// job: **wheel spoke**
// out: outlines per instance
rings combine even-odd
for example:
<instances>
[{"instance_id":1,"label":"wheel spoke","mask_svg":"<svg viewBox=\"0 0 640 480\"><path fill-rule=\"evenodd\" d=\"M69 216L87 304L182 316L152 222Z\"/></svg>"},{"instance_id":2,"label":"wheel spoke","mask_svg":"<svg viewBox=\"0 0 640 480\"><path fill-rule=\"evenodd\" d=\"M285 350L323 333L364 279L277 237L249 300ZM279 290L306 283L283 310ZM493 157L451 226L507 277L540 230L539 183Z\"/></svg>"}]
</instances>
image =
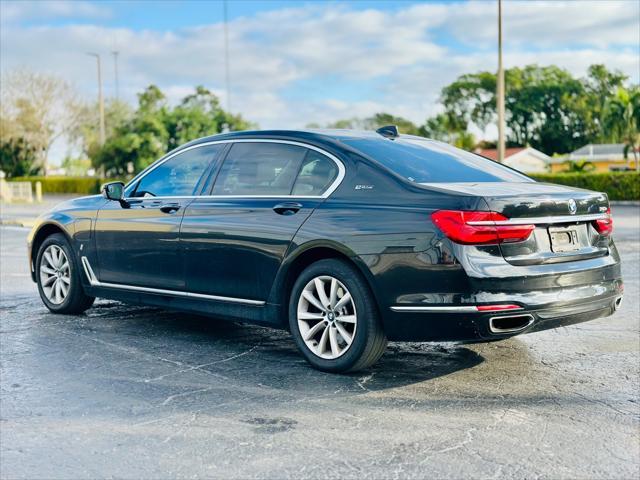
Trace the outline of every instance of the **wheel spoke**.
<instances>
[{"instance_id":1,"label":"wheel spoke","mask_svg":"<svg viewBox=\"0 0 640 480\"><path fill-rule=\"evenodd\" d=\"M62 271L67 271L69 269L69 265L68 261L64 260L63 261L63 262L59 268Z\"/></svg>"},{"instance_id":2,"label":"wheel spoke","mask_svg":"<svg viewBox=\"0 0 640 480\"><path fill-rule=\"evenodd\" d=\"M54 246L52 249L52 257L55 263L55 267L57 267L59 268L61 261L60 249L59 248Z\"/></svg>"},{"instance_id":3,"label":"wheel spoke","mask_svg":"<svg viewBox=\"0 0 640 480\"><path fill-rule=\"evenodd\" d=\"M307 341L311 340L319 331L323 329L326 325L324 321L321 321L309 329L307 333L304 336L304 340Z\"/></svg>"},{"instance_id":4,"label":"wheel spoke","mask_svg":"<svg viewBox=\"0 0 640 480\"><path fill-rule=\"evenodd\" d=\"M56 282L56 277L54 276L49 276L49 277L43 280L42 282L42 286L50 286L55 280Z\"/></svg>"},{"instance_id":5,"label":"wheel spoke","mask_svg":"<svg viewBox=\"0 0 640 480\"><path fill-rule=\"evenodd\" d=\"M52 255L48 249L43 255L44 260L46 261L49 267L51 267L55 268L55 265L53 260Z\"/></svg>"},{"instance_id":6,"label":"wheel spoke","mask_svg":"<svg viewBox=\"0 0 640 480\"><path fill-rule=\"evenodd\" d=\"M319 356L323 354L325 349L326 349L326 345L328 337L329 331L330 330L327 326L323 332L323 333L317 346Z\"/></svg>"},{"instance_id":7,"label":"wheel spoke","mask_svg":"<svg viewBox=\"0 0 640 480\"><path fill-rule=\"evenodd\" d=\"M303 292L303 297L310 303L315 307L321 311L325 311L325 308L319 300L309 291L305 289Z\"/></svg>"},{"instance_id":8,"label":"wheel spoke","mask_svg":"<svg viewBox=\"0 0 640 480\"><path fill-rule=\"evenodd\" d=\"M351 296L349 292L345 292L345 293L339 300L336 304L334 308L334 310L339 310L343 307L351 300Z\"/></svg>"},{"instance_id":9,"label":"wheel spoke","mask_svg":"<svg viewBox=\"0 0 640 480\"><path fill-rule=\"evenodd\" d=\"M330 290L329 303L332 309L334 309L337 301L337 299L338 281L334 278L332 278L331 283Z\"/></svg>"},{"instance_id":10,"label":"wheel spoke","mask_svg":"<svg viewBox=\"0 0 640 480\"><path fill-rule=\"evenodd\" d=\"M57 279L56 282L54 284L54 296L56 303L60 303L61 302L60 283Z\"/></svg>"},{"instance_id":11,"label":"wheel spoke","mask_svg":"<svg viewBox=\"0 0 640 480\"><path fill-rule=\"evenodd\" d=\"M314 279L314 282L317 294L320 301L326 310L330 306L331 305L325 291L324 282L321 278L318 277Z\"/></svg>"},{"instance_id":12,"label":"wheel spoke","mask_svg":"<svg viewBox=\"0 0 640 480\"><path fill-rule=\"evenodd\" d=\"M323 314L319 313L305 312L300 312L298 315L298 319L301 320L320 320L324 319L324 318Z\"/></svg>"},{"instance_id":13,"label":"wheel spoke","mask_svg":"<svg viewBox=\"0 0 640 480\"><path fill-rule=\"evenodd\" d=\"M346 330L339 322L336 322L335 325L337 330L340 335L344 340L348 347L350 345L352 341L352 337Z\"/></svg>"},{"instance_id":14,"label":"wheel spoke","mask_svg":"<svg viewBox=\"0 0 640 480\"><path fill-rule=\"evenodd\" d=\"M355 323L356 321L356 315L341 315L343 316L338 316L337 319L338 322L349 323Z\"/></svg>"},{"instance_id":15,"label":"wheel spoke","mask_svg":"<svg viewBox=\"0 0 640 480\"><path fill-rule=\"evenodd\" d=\"M46 274L51 275L55 275L55 270L46 266L42 265L40 271Z\"/></svg>"},{"instance_id":16,"label":"wheel spoke","mask_svg":"<svg viewBox=\"0 0 640 480\"><path fill-rule=\"evenodd\" d=\"M67 285L65 285L64 281L59 281L60 288L63 300L65 298L66 298L68 292L68 288ZM62 278L61 280L63 280Z\"/></svg>"},{"instance_id":17,"label":"wheel spoke","mask_svg":"<svg viewBox=\"0 0 640 480\"><path fill-rule=\"evenodd\" d=\"M63 276L60 278L65 284L70 285L70 278L66 276Z\"/></svg>"},{"instance_id":18,"label":"wheel spoke","mask_svg":"<svg viewBox=\"0 0 640 480\"><path fill-rule=\"evenodd\" d=\"M329 336L331 352L333 356L338 356L340 352L340 348L338 344L337 333L337 331L335 327L330 327L328 328L329 332Z\"/></svg>"}]
</instances>

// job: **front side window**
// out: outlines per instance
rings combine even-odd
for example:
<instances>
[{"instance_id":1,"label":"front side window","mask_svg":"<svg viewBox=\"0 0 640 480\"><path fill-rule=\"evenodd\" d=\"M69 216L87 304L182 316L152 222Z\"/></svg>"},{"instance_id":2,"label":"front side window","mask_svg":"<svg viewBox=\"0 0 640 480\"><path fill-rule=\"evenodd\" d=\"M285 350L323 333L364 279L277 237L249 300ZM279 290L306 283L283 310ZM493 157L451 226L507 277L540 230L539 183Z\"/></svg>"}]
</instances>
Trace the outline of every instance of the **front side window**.
<instances>
[{"instance_id":1,"label":"front side window","mask_svg":"<svg viewBox=\"0 0 640 480\"><path fill-rule=\"evenodd\" d=\"M254 195L285 196L289 195L303 160L307 152L306 148L294 145L276 143L256 142L234 143L224 162L213 189L213 195Z\"/></svg>"},{"instance_id":2,"label":"front side window","mask_svg":"<svg viewBox=\"0 0 640 480\"><path fill-rule=\"evenodd\" d=\"M188 196L195 195L195 190L200 179L212 160L224 146L220 144L193 148L178 154L166 161L141 178L133 187L132 191L126 194L130 197L151 197Z\"/></svg>"},{"instance_id":3,"label":"front side window","mask_svg":"<svg viewBox=\"0 0 640 480\"><path fill-rule=\"evenodd\" d=\"M328 189L335 180L338 174L338 168L335 162L316 151L309 150L305 158L295 182L292 193L293 195L308 196L320 196Z\"/></svg>"},{"instance_id":4,"label":"front side window","mask_svg":"<svg viewBox=\"0 0 640 480\"><path fill-rule=\"evenodd\" d=\"M532 182L530 178L501 164L441 142L401 137L392 141L384 139L348 139L344 142L384 165L391 170L412 182L421 183L500 182Z\"/></svg>"}]
</instances>

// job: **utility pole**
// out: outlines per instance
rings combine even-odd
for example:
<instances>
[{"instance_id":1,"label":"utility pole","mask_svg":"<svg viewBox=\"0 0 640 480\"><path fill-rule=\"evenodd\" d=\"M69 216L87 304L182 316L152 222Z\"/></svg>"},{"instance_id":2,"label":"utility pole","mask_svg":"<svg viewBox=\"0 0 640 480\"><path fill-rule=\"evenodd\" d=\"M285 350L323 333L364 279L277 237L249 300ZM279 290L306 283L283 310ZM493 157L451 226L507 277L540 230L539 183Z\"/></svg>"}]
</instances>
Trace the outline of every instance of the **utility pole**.
<instances>
[{"instance_id":1,"label":"utility pole","mask_svg":"<svg viewBox=\"0 0 640 480\"><path fill-rule=\"evenodd\" d=\"M225 73L226 99L226 106L229 113L231 112L230 87L229 59L229 50L228 27L228 21L227 0L223 0L224 26L224 38L225 60Z\"/></svg>"},{"instance_id":2,"label":"utility pole","mask_svg":"<svg viewBox=\"0 0 640 480\"><path fill-rule=\"evenodd\" d=\"M115 86L115 96L116 100L119 100L119 88L118 67L118 58L119 52L117 51L113 51L111 52L114 58L114 64Z\"/></svg>"},{"instance_id":3,"label":"utility pole","mask_svg":"<svg viewBox=\"0 0 640 480\"><path fill-rule=\"evenodd\" d=\"M497 147L498 153L498 160L501 164L504 162L505 152L505 85L504 72L502 58L502 0L498 0L498 61L497 84L497 105L498 127L498 143Z\"/></svg>"},{"instance_id":4,"label":"utility pole","mask_svg":"<svg viewBox=\"0 0 640 480\"><path fill-rule=\"evenodd\" d=\"M92 52L88 52L87 55L95 57L97 61L98 88L99 115L99 136L100 146L104 145L106 138L105 119L104 106L104 102L102 90L101 65L100 55Z\"/></svg>"}]
</instances>

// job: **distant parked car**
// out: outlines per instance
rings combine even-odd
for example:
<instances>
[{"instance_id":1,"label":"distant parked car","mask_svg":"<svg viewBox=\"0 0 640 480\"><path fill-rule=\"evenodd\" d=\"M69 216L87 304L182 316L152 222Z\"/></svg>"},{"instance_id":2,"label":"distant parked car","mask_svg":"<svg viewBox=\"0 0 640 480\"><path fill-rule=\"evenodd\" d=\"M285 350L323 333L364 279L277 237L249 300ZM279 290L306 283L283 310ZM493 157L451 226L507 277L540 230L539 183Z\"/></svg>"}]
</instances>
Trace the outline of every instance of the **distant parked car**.
<instances>
[{"instance_id":1,"label":"distant parked car","mask_svg":"<svg viewBox=\"0 0 640 480\"><path fill-rule=\"evenodd\" d=\"M32 277L47 308L56 313L80 313L91 306L96 296L193 312L290 330L301 353L316 368L337 373L368 368L383 354L388 339L418 341L489 341L612 315L623 295L619 256L611 236L612 224L607 197L600 193L537 182L503 165L439 142L399 134L393 126L373 132L333 131L263 131L231 133L200 139L179 148L157 161L125 185L119 181L104 185L103 194L67 201L41 217L28 238Z\"/></svg>"}]
</instances>

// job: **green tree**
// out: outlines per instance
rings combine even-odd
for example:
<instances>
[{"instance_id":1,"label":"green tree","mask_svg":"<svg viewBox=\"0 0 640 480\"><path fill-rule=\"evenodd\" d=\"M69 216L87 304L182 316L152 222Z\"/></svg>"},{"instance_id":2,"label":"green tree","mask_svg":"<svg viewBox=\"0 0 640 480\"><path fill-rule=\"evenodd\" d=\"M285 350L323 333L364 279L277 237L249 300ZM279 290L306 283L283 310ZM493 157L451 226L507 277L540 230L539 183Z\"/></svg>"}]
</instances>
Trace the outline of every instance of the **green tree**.
<instances>
[{"instance_id":1,"label":"green tree","mask_svg":"<svg viewBox=\"0 0 640 480\"><path fill-rule=\"evenodd\" d=\"M605 129L613 140L622 142L625 146L624 150L625 158L629 157L630 151L635 161L636 170L640 171L638 150L640 149L640 87L636 86L629 89L623 87L619 87L615 95L611 98L607 98L603 111L603 124Z\"/></svg>"},{"instance_id":2,"label":"green tree","mask_svg":"<svg viewBox=\"0 0 640 480\"><path fill-rule=\"evenodd\" d=\"M39 162L37 149L29 144L24 138L11 138L7 140L0 140L0 169L6 174L8 178L24 176L38 173L39 169Z\"/></svg>"},{"instance_id":3,"label":"green tree","mask_svg":"<svg viewBox=\"0 0 640 480\"><path fill-rule=\"evenodd\" d=\"M203 86L197 86L194 93L185 97L178 106L166 114L165 125L169 135L168 146L170 150L188 141L201 137L231 130L246 130L251 126L248 122L244 121L241 116L228 113L221 108L219 98Z\"/></svg>"},{"instance_id":4,"label":"green tree","mask_svg":"<svg viewBox=\"0 0 640 480\"><path fill-rule=\"evenodd\" d=\"M122 176L139 171L169 151L188 141L204 136L231 130L241 130L252 126L239 115L234 115L222 109L216 96L204 87L196 87L195 93L187 96L175 107L169 107L165 96L157 86L151 85L138 95L138 106L128 119L117 126L102 147L97 146L91 150L90 155L93 165L97 168L102 168L107 176Z\"/></svg>"},{"instance_id":5,"label":"green tree","mask_svg":"<svg viewBox=\"0 0 640 480\"><path fill-rule=\"evenodd\" d=\"M464 120L449 113L441 113L427 119L424 125L420 129L420 133L424 136L433 139L449 143L463 149L472 150L475 146L476 140L473 134L467 131L467 125Z\"/></svg>"},{"instance_id":6,"label":"green tree","mask_svg":"<svg viewBox=\"0 0 640 480\"><path fill-rule=\"evenodd\" d=\"M588 124L592 138L599 143L604 143L617 141L612 136L611 127L608 123L606 118L607 114L606 109L610 98L616 95L619 88L623 87L628 78L627 76L619 72L610 72L603 64L596 64L589 67L587 77L582 80L585 91L585 96L579 99L576 103L576 107L581 110Z\"/></svg>"},{"instance_id":7,"label":"green tree","mask_svg":"<svg viewBox=\"0 0 640 480\"><path fill-rule=\"evenodd\" d=\"M355 117L350 119L344 119L338 120L327 125L326 128L363 130L375 130L383 126L396 125L400 133L412 135L421 135L421 129L411 121L402 117L383 112L377 113L370 117L364 118L359 118ZM309 124L309 128L317 128L317 124Z\"/></svg>"},{"instance_id":8,"label":"green tree","mask_svg":"<svg viewBox=\"0 0 640 480\"><path fill-rule=\"evenodd\" d=\"M541 67L533 64L522 68L515 67L505 71L506 92L505 97L507 132L507 141L512 144L521 146L530 145L549 154L569 152L585 144L589 139L587 123L582 110L577 107L577 99L585 96L585 87L581 81L572 77L568 72L555 66ZM443 89L442 98L446 113L467 123L473 123L482 128L496 120L496 75L491 72L462 75L454 82Z\"/></svg>"}]
</instances>

